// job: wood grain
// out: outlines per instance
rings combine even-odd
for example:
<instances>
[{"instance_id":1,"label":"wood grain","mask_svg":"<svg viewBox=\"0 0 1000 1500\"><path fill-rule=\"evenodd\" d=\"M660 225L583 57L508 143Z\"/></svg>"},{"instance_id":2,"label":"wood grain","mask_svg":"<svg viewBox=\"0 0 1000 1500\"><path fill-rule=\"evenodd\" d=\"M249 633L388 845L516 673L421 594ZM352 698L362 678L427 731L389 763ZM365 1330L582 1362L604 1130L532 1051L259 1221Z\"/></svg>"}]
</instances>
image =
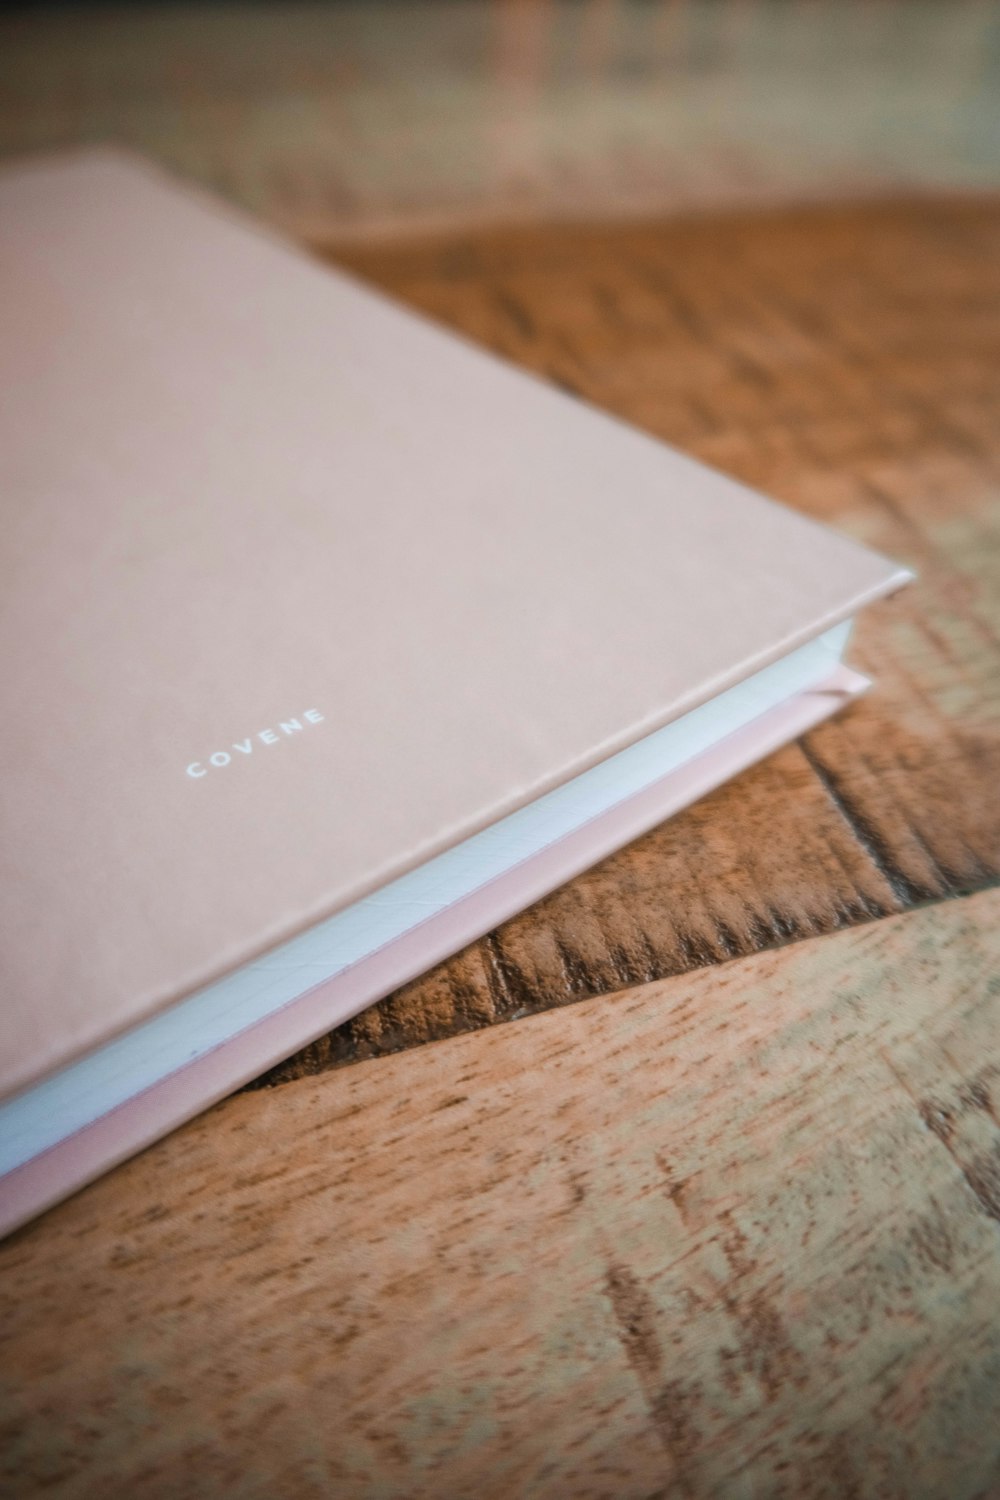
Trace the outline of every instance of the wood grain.
<instances>
[{"instance_id":1,"label":"wood grain","mask_svg":"<svg viewBox=\"0 0 1000 1500\"><path fill-rule=\"evenodd\" d=\"M916 567L920 583L862 618L853 658L878 680L868 699L266 1076L282 1080L869 920L939 897L986 887L1000 876L1000 439L995 418L1000 362L1000 206L991 201L803 211L628 228L520 230L337 255L340 261L410 303L557 383Z\"/></svg>"},{"instance_id":2,"label":"wood grain","mask_svg":"<svg viewBox=\"0 0 1000 1500\"><path fill-rule=\"evenodd\" d=\"M989 892L585 1003L576 1008L228 1101L0 1246L0 1442L4 1494L78 1500L109 1493L155 1500L379 1497L383 1500L641 1500L645 1497L766 1497L770 1500L988 1500L1000 1491L1000 892Z\"/></svg>"}]
</instances>

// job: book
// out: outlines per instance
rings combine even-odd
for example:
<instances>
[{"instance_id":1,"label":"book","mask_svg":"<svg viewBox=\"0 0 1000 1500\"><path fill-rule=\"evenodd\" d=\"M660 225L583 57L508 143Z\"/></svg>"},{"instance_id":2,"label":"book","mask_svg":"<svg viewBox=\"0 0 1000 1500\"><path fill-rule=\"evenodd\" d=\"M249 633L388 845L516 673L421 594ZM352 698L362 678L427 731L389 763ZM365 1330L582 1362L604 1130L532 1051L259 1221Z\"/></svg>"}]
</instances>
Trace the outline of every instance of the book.
<instances>
[{"instance_id":1,"label":"book","mask_svg":"<svg viewBox=\"0 0 1000 1500\"><path fill-rule=\"evenodd\" d=\"M0 656L6 700L0 827L3 1044L0 1060L0 1230L15 1227L849 702L868 685L842 659L853 616L907 580L906 569L719 474L407 310L136 157L96 149L15 164L0 171L0 348L3 527L0 536Z\"/></svg>"}]
</instances>

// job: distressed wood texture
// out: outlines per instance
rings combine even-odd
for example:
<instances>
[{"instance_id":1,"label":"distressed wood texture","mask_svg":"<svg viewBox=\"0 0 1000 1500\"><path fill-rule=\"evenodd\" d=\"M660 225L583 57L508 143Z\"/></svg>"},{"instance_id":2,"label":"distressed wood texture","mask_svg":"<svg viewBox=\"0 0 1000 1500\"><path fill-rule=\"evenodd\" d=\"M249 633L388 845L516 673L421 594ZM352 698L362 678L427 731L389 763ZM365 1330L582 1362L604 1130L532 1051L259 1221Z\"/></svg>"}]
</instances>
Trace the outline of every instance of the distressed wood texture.
<instances>
[{"instance_id":1,"label":"distressed wood texture","mask_svg":"<svg viewBox=\"0 0 1000 1500\"><path fill-rule=\"evenodd\" d=\"M879 684L867 700L618 855L267 1076L284 1079L868 920L934 898L984 887L1000 876L1000 440L995 412L1000 366L1000 207L991 201L820 210L642 227L519 231L354 253L337 259L433 316L600 405L916 567L919 583L862 618L853 657Z\"/></svg>"},{"instance_id":2,"label":"distressed wood texture","mask_svg":"<svg viewBox=\"0 0 1000 1500\"><path fill-rule=\"evenodd\" d=\"M765 1497L769 1500L987 1500L1000 1492L1000 892L990 891L584 1003L570 1009L228 1101L0 1246L0 1443L6 1495L76 1497L391 1500L644 1500L648 1497Z\"/></svg>"}]
</instances>

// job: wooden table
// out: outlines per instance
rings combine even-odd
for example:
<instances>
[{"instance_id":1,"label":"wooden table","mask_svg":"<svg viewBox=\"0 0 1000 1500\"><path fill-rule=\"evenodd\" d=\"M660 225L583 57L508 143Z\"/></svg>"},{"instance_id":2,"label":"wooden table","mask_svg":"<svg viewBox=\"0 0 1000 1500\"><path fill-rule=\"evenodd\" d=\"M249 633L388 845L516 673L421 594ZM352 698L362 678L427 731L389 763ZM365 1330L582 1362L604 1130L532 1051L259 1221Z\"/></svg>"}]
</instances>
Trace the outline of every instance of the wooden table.
<instances>
[{"instance_id":1,"label":"wooden table","mask_svg":"<svg viewBox=\"0 0 1000 1500\"><path fill-rule=\"evenodd\" d=\"M1000 446L995 419L1000 340L1000 206L952 201L613 228L522 230L349 252L353 269L574 391L916 566L920 583L864 617L853 655L879 682L874 694L275 1072L265 1087L240 1094L0 1246L2 1461L12 1495L500 1497L1000 1497L1000 891Z\"/></svg>"}]
</instances>

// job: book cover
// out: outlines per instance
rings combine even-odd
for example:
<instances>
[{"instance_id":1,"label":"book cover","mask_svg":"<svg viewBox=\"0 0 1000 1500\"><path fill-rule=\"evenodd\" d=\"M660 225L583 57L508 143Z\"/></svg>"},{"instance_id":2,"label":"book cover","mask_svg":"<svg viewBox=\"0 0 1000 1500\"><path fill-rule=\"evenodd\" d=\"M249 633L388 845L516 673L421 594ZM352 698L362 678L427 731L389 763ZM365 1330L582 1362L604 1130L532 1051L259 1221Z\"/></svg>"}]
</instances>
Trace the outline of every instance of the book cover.
<instances>
[{"instance_id":1,"label":"book cover","mask_svg":"<svg viewBox=\"0 0 1000 1500\"><path fill-rule=\"evenodd\" d=\"M782 659L906 580L907 571L432 325L137 159L100 150L38 160L0 172L0 450L4 519L0 535L0 672L7 696L0 817L0 953L4 1015L0 1095L12 1095L438 856Z\"/></svg>"}]
</instances>

